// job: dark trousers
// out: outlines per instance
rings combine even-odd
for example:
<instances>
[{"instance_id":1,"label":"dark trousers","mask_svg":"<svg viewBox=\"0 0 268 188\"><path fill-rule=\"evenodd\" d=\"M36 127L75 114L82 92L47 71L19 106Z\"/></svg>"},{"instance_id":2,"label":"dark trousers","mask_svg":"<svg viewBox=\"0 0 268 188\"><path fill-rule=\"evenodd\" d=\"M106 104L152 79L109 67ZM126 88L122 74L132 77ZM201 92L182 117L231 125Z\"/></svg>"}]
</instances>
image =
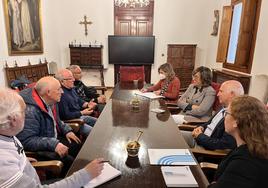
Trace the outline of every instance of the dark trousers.
<instances>
[{"instance_id":1,"label":"dark trousers","mask_svg":"<svg viewBox=\"0 0 268 188\"><path fill-rule=\"evenodd\" d=\"M73 162L78 153L81 148L82 144L78 144L73 141L70 144L67 139L63 137L58 137L58 140L63 144L69 148L68 153L69 154L61 158L56 152L48 151L38 151L37 154L37 159L41 161L50 160L59 160L64 164L63 167L61 175L61 177L65 177L65 176Z\"/></svg>"}]
</instances>

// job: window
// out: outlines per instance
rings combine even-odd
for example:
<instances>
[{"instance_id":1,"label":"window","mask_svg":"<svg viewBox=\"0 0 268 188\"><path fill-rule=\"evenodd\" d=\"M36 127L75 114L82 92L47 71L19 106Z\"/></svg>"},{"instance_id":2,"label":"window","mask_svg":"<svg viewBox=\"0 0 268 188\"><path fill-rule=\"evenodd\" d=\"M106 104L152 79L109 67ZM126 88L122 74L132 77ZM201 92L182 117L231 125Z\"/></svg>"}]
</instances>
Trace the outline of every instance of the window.
<instances>
[{"instance_id":1,"label":"window","mask_svg":"<svg viewBox=\"0 0 268 188\"><path fill-rule=\"evenodd\" d=\"M223 63L223 67L229 69L247 73L251 73L252 62L254 53L255 43L257 32L259 16L260 12L261 0L231 0L231 6L227 6L223 7L222 20L220 33L219 38L217 57L216 61Z\"/></svg>"}]
</instances>

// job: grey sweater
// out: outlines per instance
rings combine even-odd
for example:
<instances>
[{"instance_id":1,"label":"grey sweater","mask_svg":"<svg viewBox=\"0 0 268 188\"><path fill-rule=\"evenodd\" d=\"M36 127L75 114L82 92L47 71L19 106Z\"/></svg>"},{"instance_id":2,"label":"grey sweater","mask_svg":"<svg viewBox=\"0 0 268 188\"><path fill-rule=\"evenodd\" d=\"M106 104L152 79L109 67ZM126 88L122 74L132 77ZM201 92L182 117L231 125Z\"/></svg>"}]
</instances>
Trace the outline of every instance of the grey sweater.
<instances>
[{"instance_id":1,"label":"grey sweater","mask_svg":"<svg viewBox=\"0 0 268 188\"><path fill-rule=\"evenodd\" d=\"M41 185L39 178L35 170L32 166L23 152L19 154L18 147L22 147L20 141L15 137L9 137L0 135L0 169L1 167L0 174L0 187L3 188L13 187L20 188L36 188L42 187L47 188L45 187L52 188L79 188L87 183L91 180L90 176L84 168L75 173L71 176L55 183L48 185ZM17 145L16 147L15 142Z\"/></svg>"}]
</instances>

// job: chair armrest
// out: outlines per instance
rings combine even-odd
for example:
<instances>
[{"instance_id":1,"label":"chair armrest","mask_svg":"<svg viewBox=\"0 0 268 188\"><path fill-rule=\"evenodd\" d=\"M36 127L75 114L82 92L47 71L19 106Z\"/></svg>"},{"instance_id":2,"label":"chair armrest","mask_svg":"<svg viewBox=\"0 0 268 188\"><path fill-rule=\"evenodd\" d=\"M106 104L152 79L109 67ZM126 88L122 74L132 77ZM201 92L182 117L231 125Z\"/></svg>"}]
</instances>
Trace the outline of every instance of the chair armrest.
<instances>
[{"instance_id":1,"label":"chair armrest","mask_svg":"<svg viewBox=\"0 0 268 188\"><path fill-rule=\"evenodd\" d=\"M65 123L76 123L80 125L83 125L84 123L85 122L81 119L72 119L70 120L64 120Z\"/></svg>"},{"instance_id":2,"label":"chair armrest","mask_svg":"<svg viewBox=\"0 0 268 188\"><path fill-rule=\"evenodd\" d=\"M103 86L92 86L97 90L102 90L106 91L107 89L107 87Z\"/></svg>"},{"instance_id":3,"label":"chair armrest","mask_svg":"<svg viewBox=\"0 0 268 188\"><path fill-rule=\"evenodd\" d=\"M216 170L218 168L218 164L207 162L201 162L200 165L201 169L212 169Z\"/></svg>"},{"instance_id":4,"label":"chair armrest","mask_svg":"<svg viewBox=\"0 0 268 188\"><path fill-rule=\"evenodd\" d=\"M81 126L83 126L78 123L67 123L72 129L74 133L78 133L80 129Z\"/></svg>"},{"instance_id":5,"label":"chair armrest","mask_svg":"<svg viewBox=\"0 0 268 188\"><path fill-rule=\"evenodd\" d=\"M165 102L166 105L172 107L178 107L177 103L167 102Z\"/></svg>"},{"instance_id":6,"label":"chair armrest","mask_svg":"<svg viewBox=\"0 0 268 188\"><path fill-rule=\"evenodd\" d=\"M104 96L105 92L106 90L107 92L107 87L103 86L93 86L96 90L100 90Z\"/></svg>"},{"instance_id":7,"label":"chair armrest","mask_svg":"<svg viewBox=\"0 0 268 188\"><path fill-rule=\"evenodd\" d=\"M56 176L58 177L60 175L63 165L64 164L60 161L56 160L53 160L49 161L43 161L33 162L31 163L33 167L37 170L43 170L48 171L52 173Z\"/></svg>"},{"instance_id":8,"label":"chair armrest","mask_svg":"<svg viewBox=\"0 0 268 188\"><path fill-rule=\"evenodd\" d=\"M29 151L25 151L25 155L28 157L35 158L37 158L37 153L35 152Z\"/></svg>"},{"instance_id":9,"label":"chair armrest","mask_svg":"<svg viewBox=\"0 0 268 188\"><path fill-rule=\"evenodd\" d=\"M196 128L198 127L196 125L192 125L182 124L184 125L180 125L177 127L181 130L186 131L192 131Z\"/></svg>"},{"instance_id":10,"label":"chair armrest","mask_svg":"<svg viewBox=\"0 0 268 188\"><path fill-rule=\"evenodd\" d=\"M230 150L209 150L198 148L192 148L190 149L194 155L205 156L203 157L218 158L222 158L228 154Z\"/></svg>"}]
</instances>

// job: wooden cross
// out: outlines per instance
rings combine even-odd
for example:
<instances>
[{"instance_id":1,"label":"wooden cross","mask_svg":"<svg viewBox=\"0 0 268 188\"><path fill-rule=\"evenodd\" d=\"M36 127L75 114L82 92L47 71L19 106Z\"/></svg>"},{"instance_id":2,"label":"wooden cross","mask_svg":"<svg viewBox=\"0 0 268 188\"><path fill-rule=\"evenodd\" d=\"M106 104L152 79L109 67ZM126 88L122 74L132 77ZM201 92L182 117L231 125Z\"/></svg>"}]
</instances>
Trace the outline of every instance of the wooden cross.
<instances>
[{"instance_id":1,"label":"wooden cross","mask_svg":"<svg viewBox=\"0 0 268 188\"><path fill-rule=\"evenodd\" d=\"M93 23L91 21L87 21L87 17L85 14L84 19L84 21L81 21L78 23L85 26L85 34L87 37L88 33L87 25L89 25Z\"/></svg>"}]
</instances>

